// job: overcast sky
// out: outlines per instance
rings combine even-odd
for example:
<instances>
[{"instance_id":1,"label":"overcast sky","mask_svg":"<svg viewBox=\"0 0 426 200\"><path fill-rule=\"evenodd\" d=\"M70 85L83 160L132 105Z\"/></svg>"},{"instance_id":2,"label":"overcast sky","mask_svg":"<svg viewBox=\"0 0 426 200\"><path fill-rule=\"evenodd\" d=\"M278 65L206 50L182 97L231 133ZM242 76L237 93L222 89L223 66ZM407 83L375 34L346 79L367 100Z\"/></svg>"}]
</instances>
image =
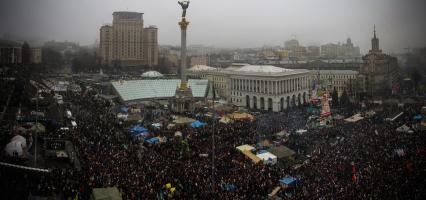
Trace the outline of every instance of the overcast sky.
<instances>
[{"instance_id":1,"label":"overcast sky","mask_svg":"<svg viewBox=\"0 0 426 200\"><path fill-rule=\"evenodd\" d=\"M187 17L190 22L188 33L188 43L210 45L218 47L260 47L264 45L283 45L284 41L295 37L303 45L317 45L332 42L345 42L347 37L351 37L354 44L361 47L362 52L366 52L370 47L373 25L376 24L377 34L380 39L381 48L387 52L403 52L405 47L415 47L426 46L426 1L422 0L192 0L187 13ZM112 22L112 12L117 11L130 11L143 12L145 25L156 25L159 29L159 44L168 44L175 45L180 44L180 33L177 23L181 14L181 9L176 0L0 0L0 35L5 33L18 36L60 41L76 41L83 45L92 44L99 39L99 28L103 24Z\"/></svg>"}]
</instances>

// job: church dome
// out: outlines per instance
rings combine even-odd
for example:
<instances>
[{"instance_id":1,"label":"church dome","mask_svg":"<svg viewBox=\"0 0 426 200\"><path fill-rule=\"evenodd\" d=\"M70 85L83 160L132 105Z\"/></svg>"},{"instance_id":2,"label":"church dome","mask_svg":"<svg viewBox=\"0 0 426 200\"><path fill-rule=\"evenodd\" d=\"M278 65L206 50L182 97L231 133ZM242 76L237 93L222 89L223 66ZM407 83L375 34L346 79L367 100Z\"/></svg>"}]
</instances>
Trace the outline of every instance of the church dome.
<instances>
[{"instance_id":1,"label":"church dome","mask_svg":"<svg viewBox=\"0 0 426 200\"><path fill-rule=\"evenodd\" d=\"M163 74L162 74L157 71L146 71L148 72L144 72L141 76L141 77L146 78L158 78L163 77Z\"/></svg>"}]
</instances>

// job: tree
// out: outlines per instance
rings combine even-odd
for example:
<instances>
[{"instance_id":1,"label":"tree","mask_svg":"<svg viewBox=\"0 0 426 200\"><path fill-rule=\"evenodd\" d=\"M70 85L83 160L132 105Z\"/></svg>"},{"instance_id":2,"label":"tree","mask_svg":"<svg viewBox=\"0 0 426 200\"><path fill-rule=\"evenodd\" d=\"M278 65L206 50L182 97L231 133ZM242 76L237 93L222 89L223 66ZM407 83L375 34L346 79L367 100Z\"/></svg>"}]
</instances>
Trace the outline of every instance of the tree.
<instances>
[{"instance_id":1,"label":"tree","mask_svg":"<svg viewBox=\"0 0 426 200\"><path fill-rule=\"evenodd\" d=\"M340 104L343 106L348 106L350 104L349 97L345 89L342 93L341 97L340 98Z\"/></svg>"},{"instance_id":2,"label":"tree","mask_svg":"<svg viewBox=\"0 0 426 200\"><path fill-rule=\"evenodd\" d=\"M45 64L49 66L54 68L58 68L61 67L64 62L64 59L61 53L58 51L51 48L43 48L42 51L42 59Z\"/></svg>"},{"instance_id":3,"label":"tree","mask_svg":"<svg viewBox=\"0 0 426 200\"><path fill-rule=\"evenodd\" d=\"M22 63L25 64L30 64L31 62L31 50L29 44L26 42L24 42L22 46Z\"/></svg>"},{"instance_id":4,"label":"tree","mask_svg":"<svg viewBox=\"0 0 426 200\"><path fill-rule=\"evenodd\" d=\"M339 102L338 94L336 90L336 88L334 88L332 94L332 103L333 107L334 107L338 106Z\"/></svg>"},{"instance_id":5,"label":"tree","mask_svg":"<svg viewBox=\"0 0 426 200\"><path fill-rule=\"evenodd\" d=\"M411 78L413 82L414 86L414 90L417 95L419 84L422 80L422 76L419 71L415 67L411 72Z\"/></svg>"}]
</instances>

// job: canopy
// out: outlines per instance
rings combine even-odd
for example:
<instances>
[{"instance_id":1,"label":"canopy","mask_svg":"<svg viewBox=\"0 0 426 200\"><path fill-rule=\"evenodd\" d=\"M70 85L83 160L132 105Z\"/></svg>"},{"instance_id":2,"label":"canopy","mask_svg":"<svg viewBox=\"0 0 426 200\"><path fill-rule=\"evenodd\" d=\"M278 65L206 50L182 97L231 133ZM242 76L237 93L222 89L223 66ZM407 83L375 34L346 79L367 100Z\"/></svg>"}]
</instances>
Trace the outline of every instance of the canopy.
<instances>
[{"instance_id":1,"label":"canopy","mask_svg":"<svg viewBox=\"0 0 426 200\"><path fill-rule=\"evenodd\" d=\"M74 121L71 121L71 125L74 127L78 126L76 125L78 124Z\"/></svg>"},{"instance_id":2,"label":"canopy","mask_svg":"<svg viewBox=\"0 0 426 200\"><path fill-rule=\"evenodd\" d=\"M141 126L138 125L134 127L129 130L131 134L136 135L144 135L148 134L148 130L145 128Z\"/></svg>"},{"instance_id":3,"label":"canopy","mask_svg":"<svg viewBox=\"0 0 426 200\"><path fill-rule=\"evenodd\" d=\"M237 147L236 148L240 151L250 151L256 148L253 148L255 147L245 144Z\"/></svg>"},{"instance_id":4,"label":"canopy","mask_svg":"<svg viewBox=\"0 0 426 200\"><path fill-rule=\"evenodd\" d=\"M109 187L105 188L94 188L92 194L93 199L96 200L122 200L122 198L121 194L117 188L118 187Z\"/></svg>"},{"instance_id":5,"label":"canopy","mask_svg":"<svg viewBox=\"0 0 426 200\"><path fill-rule=\"evenodd\" d=\"M152 126L156 128L160 128L163 126L159 123L153 123Z\"/></svg>"},{"instance_id":6,"label":"canopy","mask_svg":"<svg viewBox=\"0 0 426 200\"><path fill-rule=\"evenodd\" d=\"M301 134L303 134L307 132L308 131L304 129L300 129L296 131L296 133Z\"/></svg>"},{"instance_id":7,"label":"canopy","mask_svg":"<svg viewBox=\"0 0 426 200\"><path fill-rule=\"evenodd\" d=\"M234 113L229 115L229 118L236 120L253 120L254 118L251 114L247 113L240 113L236 112Z\"/></svg>"},{"instance_id":8,"label":"canopy","mask_svg":"<svg viewBox=\"0 0 426 200\"><path fill-rule=\"evenodd\" d=\"M201 122L197 120L197 121L192 122L190 125L192 128L197 128L207 125L207 123Z\"/></svg>"},{"instance_id":9,"label":"canopy","mask_svg":"<svg viewBox=\"0 0 426 200\"><path fill-rule=\"evenodd\" d=\"M423 116L419 114L417 115L416 115L412 118L415 120L419 120L423 119Z\"/></svg>"},{"instance_id":10,"label":"canopy","mask_svg":"<svg viewBox=\"0 0 426 200\"><path fill-rule=\"evenodd\" d=\"M159 142L159 138L155 137L145 140L147 143L152 144L157 144Z\"/></svg>"},{"instance_id":11,"label":"canopy","mask_svg":"<svg viewBox=\"0 0 426 200\"><path fill-rule=\"evenodd\" d=\"M228 117L225 116L223 117L218 121L221 123L227 124L231 122L231 119Z\"/></svg>"},{"instance_id":12,"label":"canopy","mask_svg":"<svg viewBox=\"0 0 426 200\"><path fill-rule=\"evenodd\" d=\"M190 118L186 117L182 117L178 116L173 122L173 123L178 124L187 124L191 123L195 121L195 119Z\"/></svg>"},{"instance_id":13,"label":"canopy","mask_svg":"<svg viewBox=\"0 0 426 200\"><path fill-rule=\"evenodd\" d=\"M401 126L396 129L397 132L404 132L409 133L413 131L408 127L408 126L404 124L404 125Z\"/></svg>"},{"instance_id":14,"label":"canopy","mask_svg":"<svg viewBox=\"0 0 426 200\"><path fill-rule=\"evenodd\" d=\"M363 119L363 116L362 118L360 113L359 113L357 114L356 114L350 117L345 119L345 121L350 122L356 122Z\"/></svg>"},{"instance_id":15,"label":"canopy","mask_svg":"<svg viewBox=\"0 0 426 200\"><path fill-rule=\"evenodd\" d=\"M36 123L36 124L32 126L30 130L38 133L44 133L46 130L44 126L40 123Z\"/></svg>"},{"instance_id":16,"label":"canopy","mask_svg":"<svg viewBox=\"0 0 426 200\"><path fill-rule=\"evenodd\" d=\"M19 157L23 156L23 154L24 144L20 141L12 141L6 145L5 150L7 154L7 155L12 156L19 156Z\"/></svg>"},{"instance_id":17,"label":"canopy","mask_svg":"<svg viewBox=\"0 0 426 200\"><path fill-rule=\"evenodd\" d=\"M175 137L182 137L182 132L178 131L175 132Z\"/></svg>"},{"instance_id":18,"label":"canopy","mask_svg":"<svg viewBox=\"0 0 426 200\"><path fill-rule=\"evenodd\" d=\"M256 155L256 156L260 158L260 159L263 160L264 165L265 164L276 164L277 162L277 156L276 156L269 152L264 152Z\"/></svg>"},{"instance_id":19,"label":"canopy","mask_svg":"<svg viewBox=\"0 0 426 200\"><path fill-rule=\"evenodd\" d=\"M129 111L129 108L124 106L120 108L120 111L126 113Z\"/></svg>"},{"instance_id":20,"label":"canopy","mask_svg":"<svg viewBox=\"0 0 426 200\"><path fill-rule=\"evenodd\" d=\"M295 177L289 176L287 176L279 180L280 183L286 185L290 185L296 182L297 179Z\"/></svg>"},{"instance_id":21,"label":"canopy","mask_svg":"<svg viewBox=\"0 0 426 200\"><path fill-rule=\"evenodd\" d=\"M268 151L275 155L279 158L289 157L294 155L295 153L294 151L290 149L285 146L281 145L282 146L271 147L273 148L268 149Z\"/></svg>"}]
</instances>

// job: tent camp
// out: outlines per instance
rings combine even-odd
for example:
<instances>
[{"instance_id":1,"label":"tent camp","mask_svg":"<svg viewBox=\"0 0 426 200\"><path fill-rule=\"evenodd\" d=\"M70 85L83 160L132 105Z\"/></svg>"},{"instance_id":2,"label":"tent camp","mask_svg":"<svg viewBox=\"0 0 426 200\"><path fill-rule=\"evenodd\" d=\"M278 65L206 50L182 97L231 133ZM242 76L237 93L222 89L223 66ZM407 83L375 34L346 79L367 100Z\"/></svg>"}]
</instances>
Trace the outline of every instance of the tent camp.
<instances>
[{"instance_id":1,"label":"tent camp","mask_svg":"<svg viewBox=\"0 0 426 200\"><path fill-rule=\"evenodd\" d=\"M363 118L359 112L358 114L356 114L350 117L345 119L346 122L350 122L354 123L358 121L363 119Z\"/></svg>"},{"instance_id":2,"label":"tent camp","mask_svg":"<svg viewBox=\"0 0 426 200\"><path fill-rule=\"evenodd\" d=\"M197 128L207 125L207 123L201 122L197 120L197 121L192 122L190 125L192 128Z\"/></svg>"},{"instance_id":3,"label":"tent camp","mask_svg":"<svg viewBox=\"0 0 426 200\"><path fill-rule=\"evenodd\" d=\"M122 196L117 187L109 187L105 188L94 188L92 192L92 199L95 200L122 200Z\"/></svg>"},{"instance_id":4,"label":"tent camp","mask_svg":"<svg viewBox=\"0 0 426 200\"><path fill-rule=\"evenodd\" d=\"M158 137L154 137L152 138L146 139L145 141L149 144L153 145L159 143L159 141L160 141Z\"/></svg>"},{"instance_id":5,"label":"tent camp","mask_svg":"<svg viewBox=\"0 0 426 200\"><path fill-rule=\"evenodd\" d=\"M263 162L265 164L269 164L273 165L277 163L277 156L276 156L269 152L266 152L262 153L255 155L260 158Z\"/></svg>"}]
</instances>

